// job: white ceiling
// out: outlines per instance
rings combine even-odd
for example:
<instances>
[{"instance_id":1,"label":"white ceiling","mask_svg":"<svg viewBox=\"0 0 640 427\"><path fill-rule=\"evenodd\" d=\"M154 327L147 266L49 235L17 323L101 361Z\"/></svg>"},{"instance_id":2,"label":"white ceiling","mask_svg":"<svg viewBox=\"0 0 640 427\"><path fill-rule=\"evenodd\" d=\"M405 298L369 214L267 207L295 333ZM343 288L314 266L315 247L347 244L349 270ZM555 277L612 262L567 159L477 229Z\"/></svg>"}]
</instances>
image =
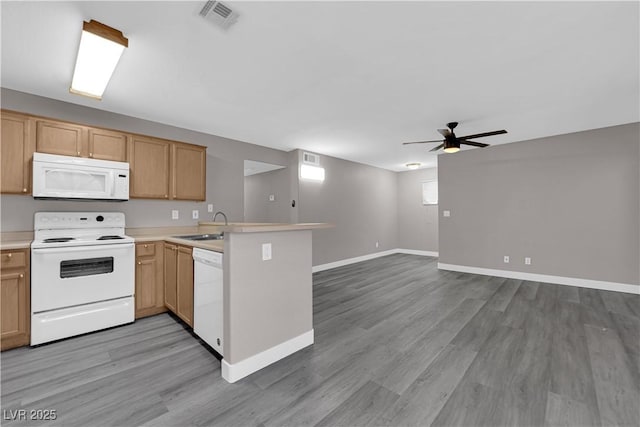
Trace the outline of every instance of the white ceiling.
<instances>
[{"instance_id":1,"label":"white ceiling","mask_svg":"<svg viewBox=\"0 0 640 427\"><path fill-rule=\"evenodd\" d=\"M285 166L277 165L263 162L248 160L244 160L244 177L263 173L281 169L285 168Z\"/></svg>"},{"instance_id":2,"label":"white ceiling","mask_svg":"<svg viewBox=\"0 0 640 427\"><path fill-rule=\"evenodd\" d=\"M204 2L2 2L2 86L35 94L285 150L298 148L395 170L404 170L404 163L417 161L433 167L437 157L427 150L438 144L402 146L401 142L439 138L436 129L453 120L461 122L456 134L461 135L505 128L510 133L481 140L496 144L639 121L639 2L492 2L226 2L240 13L239 21L226 33L197 15ZM83 20L94 19L124 31L130 42L101 102L68 94Z\"/></svg>"}]
</instances>

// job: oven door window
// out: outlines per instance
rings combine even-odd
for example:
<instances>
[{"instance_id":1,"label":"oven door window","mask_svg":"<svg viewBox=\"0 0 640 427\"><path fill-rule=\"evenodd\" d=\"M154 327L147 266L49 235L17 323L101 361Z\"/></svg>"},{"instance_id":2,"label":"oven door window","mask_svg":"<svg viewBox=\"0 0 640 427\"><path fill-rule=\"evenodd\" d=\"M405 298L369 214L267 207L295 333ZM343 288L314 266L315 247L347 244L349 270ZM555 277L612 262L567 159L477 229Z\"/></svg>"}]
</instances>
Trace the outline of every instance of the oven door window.
<instances>
[{"instance_id":1,"label":"oven door window","mask_svg":"<svg viewBox=\"0 0 640 427\"><path fill-rule=\"evenodd\" d=\"M112 273L114 270L114 257L101 257L99 258L95 258L60 261L60 278L69 278Z\"/></svg>"}]
</instances>

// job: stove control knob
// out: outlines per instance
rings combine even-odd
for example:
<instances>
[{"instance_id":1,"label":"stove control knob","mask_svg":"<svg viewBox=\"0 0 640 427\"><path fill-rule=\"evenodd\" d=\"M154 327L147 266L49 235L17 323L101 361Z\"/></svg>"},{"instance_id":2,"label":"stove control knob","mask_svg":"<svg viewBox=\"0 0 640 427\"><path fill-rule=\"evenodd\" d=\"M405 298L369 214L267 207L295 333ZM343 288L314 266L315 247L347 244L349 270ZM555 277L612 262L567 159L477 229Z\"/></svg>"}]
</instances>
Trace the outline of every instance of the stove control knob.
<instances>
[{"instance_id":1,"label":"stove control knob","mask_svg":"<svg viewBox=\"0 0 640 427\"><path fill-rule=\"evenodd\" d=\"M102 215L98 215L96 218L96 221L100 222L104 221L104 217Z\"/></svg>"}]
</instances>

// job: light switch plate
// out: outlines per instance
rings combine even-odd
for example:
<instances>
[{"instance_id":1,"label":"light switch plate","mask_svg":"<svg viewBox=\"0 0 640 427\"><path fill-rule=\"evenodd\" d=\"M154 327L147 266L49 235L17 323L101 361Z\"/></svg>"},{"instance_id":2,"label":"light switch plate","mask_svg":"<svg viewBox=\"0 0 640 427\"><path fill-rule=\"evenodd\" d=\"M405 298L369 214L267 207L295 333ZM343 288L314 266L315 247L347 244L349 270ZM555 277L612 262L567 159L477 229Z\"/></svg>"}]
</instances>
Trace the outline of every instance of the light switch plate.
<instances>
[{"instance_id":1,"label":"light switch plate","mask_svg":"<svg viewBox=\"0 0 640 427\"><path fill-rule=\"evenodd\" d=\"M193 210L192 213L192 219L199 219L199 211L197 210Z\"/></svg>"},{"instance_id":2,"label":"light switch plate","mask_svg":"<svg viewBox=\"0 0 640 427\"><path fill-rule=\"evenodd\" d=\"M213 211L213 204L208 204L207 207L207 211L210 213L214 212Z\"/></svg>"},{"instance_id":3,"label":"light switch plate","mask_svg":"<svg viewBox=\"0 0 640 427\"><path fill-rule=\"evenodd\" d=\"M177 210L173 210L171 211L172 215L172 219L175 220L179 219L179 211Z\"/></svg>"},{"instance_id":4,"label":"light switch plate","mask_svg":"<svg viewBox=\"0 0 640 427\"><path fill-rule=\"evenodd\" d=\"M271 194L273 195L269 195L269 201L273 201L271 202L275 201L275 195Z\"/></svg>"},{"instance_id":5,"label":"light switch plate","mask_svg":"<svg viewBox=\"0 0 640 427\"><path fill-rule=\"evenodd\" d=\"M271 243L266 243L262 244L262 260L264 261L273 259L272 258L272 247Z\"/></svg>"},{"instance_id":6,"label":"light switch plate","mask_svg":"<svg viewBox=\"0 0 640 427\"><path fill-rule=\"evenodd\" d=\"M529 257L525 257L524 260L525 265L531 265L531 258Z\"/></svg>"},{"instance_id":7,"label":"light switch plate","mask_svg":"<svg viewBox=\"0 0 640 427\"><path fill-rule=\"evenodd\" d=\"M448 210L444 210L443 212L443 216L446 217L450 217L450 211Z\"/></svg>"},{"instance_id":8,"label":"light switch plate","mask_svg":"<svg viewBox=\"0 0 640 427\"><path fill-rule=\"evenodd\" d=\"M503 258L504 263L509 263L510 261L510 257L508 256L504 256L504 260Z\"/></svg>"}]
</instances>

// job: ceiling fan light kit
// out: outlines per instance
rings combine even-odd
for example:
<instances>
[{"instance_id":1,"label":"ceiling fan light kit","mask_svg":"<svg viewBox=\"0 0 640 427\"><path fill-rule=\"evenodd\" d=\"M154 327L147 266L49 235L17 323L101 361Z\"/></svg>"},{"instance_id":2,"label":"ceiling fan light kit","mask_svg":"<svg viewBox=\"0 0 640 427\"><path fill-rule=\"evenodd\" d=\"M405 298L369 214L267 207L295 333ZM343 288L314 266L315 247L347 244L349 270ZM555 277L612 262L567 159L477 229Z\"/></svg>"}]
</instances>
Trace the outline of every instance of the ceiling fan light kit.
<instances>
[{"instance_id":1,"label":"ceiling fan light kit","mask_svg":"<svg viewBox=\"0 0 640 427\"><path fill-rule=\"evenodd\" d=\"M413 170L418 169L421 165L422 164L418 162L414 162L412 163L408 163L405 165L408 169Z\"/></svg>"},{"instance_id":2,"label":"ceiling fan light kit","mask_svg":"<svg viewBox=\"0 0 640 427\"><path fill-rule=\"evenodd\" d=\"M100 100L125 48L128 48L128 39L118 30L94 20L84 23L77 58L71 85L70 92Z\"/></svg>"},{"instance_id":3,"label":"ceiling fan light kit","mask_svg":"<svg viewBox=\"0 0 640 427\"><path fill-rule=\"evenodd\" d=\"M437 151L443 148L445 153L455 153L460 151L460 146L461 144L484 148L489 146L489 144L481 143L475 141L471 141L471 139L503 134L507 134L507 130L500 130L469 135L461 137L457 137L454 132L454 129L458 126L458 122L450 122L446 124L448 129L438 129L438 131L444 138L444 140L437 140L413 142L406 142L402 145L442 142L439 146L434 147L430 151Z\"/></svg>"}]
</instances>

